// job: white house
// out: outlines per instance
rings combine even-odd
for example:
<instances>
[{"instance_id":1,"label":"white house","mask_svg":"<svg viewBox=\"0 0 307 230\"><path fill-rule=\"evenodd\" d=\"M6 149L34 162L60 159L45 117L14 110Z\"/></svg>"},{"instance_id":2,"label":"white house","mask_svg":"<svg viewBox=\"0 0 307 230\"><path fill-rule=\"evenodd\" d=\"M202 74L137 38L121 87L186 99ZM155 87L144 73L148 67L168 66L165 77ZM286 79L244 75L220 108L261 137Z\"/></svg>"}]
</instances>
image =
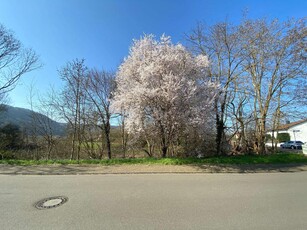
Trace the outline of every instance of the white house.
<instances>
[{"instance_id":1,"label":"white house","mask_svg":"<svg viewBox=\"0 0 307 230\"><path fill-rule=\"evenodd\" d=\"M282 125L276 130L275 131L275 135L273 136L276 136L276 132L281 133L289 133L291 142L292 141L298 141L307 142L307 119L298 121L290 123L289 123ZM268 132L268 133L272 135L272 132Z\"/></svg>"}]
</instances>

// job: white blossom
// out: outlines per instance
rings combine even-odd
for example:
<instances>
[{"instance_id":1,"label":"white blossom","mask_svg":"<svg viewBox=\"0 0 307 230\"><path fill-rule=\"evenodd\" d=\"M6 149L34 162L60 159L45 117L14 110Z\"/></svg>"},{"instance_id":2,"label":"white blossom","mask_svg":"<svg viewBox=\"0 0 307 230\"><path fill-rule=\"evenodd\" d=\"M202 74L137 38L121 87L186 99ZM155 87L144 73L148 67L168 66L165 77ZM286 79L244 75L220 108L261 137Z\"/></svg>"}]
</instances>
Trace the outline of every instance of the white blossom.
<instances>
[{"instance_id":1,"label":"white blossom","mask_svg":"<svg viewBox=\"0 0 307 230\"><path fill-rule=\"evenodd\" d=\"M204 80L204 73L209 63L207 57L202 55L195 57L180 44L172 44L170 37L162 35L159 41L152 35L146 35L138 40L134 40L128 56L120 66L116 77L117 87L112 104L114 110L119 110L124 109L127 113L127 131L134 133L143 133L147 127L152 127L152 132L161 137L162 147L167 147L177 136L179 131L190 125L199 125L206 122L206 119L213 100L217 94L219 86Z\"/></svg>"}]
</instances>

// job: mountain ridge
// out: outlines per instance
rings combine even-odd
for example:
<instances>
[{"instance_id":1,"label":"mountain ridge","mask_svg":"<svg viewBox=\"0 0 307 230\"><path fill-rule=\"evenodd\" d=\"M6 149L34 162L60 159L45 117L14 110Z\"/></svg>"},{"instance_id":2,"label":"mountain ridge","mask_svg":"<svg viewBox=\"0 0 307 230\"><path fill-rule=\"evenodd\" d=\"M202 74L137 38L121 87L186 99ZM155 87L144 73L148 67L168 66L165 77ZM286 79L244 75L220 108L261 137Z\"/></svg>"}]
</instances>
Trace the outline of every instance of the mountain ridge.
<instances>
[{"instance_id":1,"label":"mountain ridge","mask_svg":"<svg viewBox=\"0 0 307 230\"><path fill-rule=\"evenodd\" d=\"M0 128L8 124L12 124L18 126L21 131L25 130L28 134L33 132L42 133L44 132L44 124L48 124L50 126L53 135L63 136L65 133L66 124L57 122L46 116L40 113L25 108L15 107L8 105L1 105L0 114ZM42 122L35 122L35 118L36 119Z\"/></svg>"}]
</instances>

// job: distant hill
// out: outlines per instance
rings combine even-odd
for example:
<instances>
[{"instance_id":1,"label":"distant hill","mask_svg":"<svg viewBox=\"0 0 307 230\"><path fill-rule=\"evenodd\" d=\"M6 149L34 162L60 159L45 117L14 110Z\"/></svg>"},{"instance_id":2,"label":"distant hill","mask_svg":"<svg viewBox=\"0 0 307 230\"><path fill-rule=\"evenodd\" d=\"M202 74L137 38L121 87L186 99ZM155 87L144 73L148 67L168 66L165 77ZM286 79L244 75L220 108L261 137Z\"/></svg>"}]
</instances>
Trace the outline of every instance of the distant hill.
<instances>
[{"instance_id":1,"label":"distant hill","mask_svg":"<svg viewBox=\"0 0 307 230\"><path fill-rule=\"evenodd\" d=\"M43 129L43 125L42 125L37 122L33 122L33 116L44 122L42 123L48 124L46 123L50 124L51 129L54 135L64 136L65 132L65 124L57 122L53 120L42 114L34 112L28 109L16 107L14 107L6 105L1 105L0 112L0 127L4 127L3 126L10 123L19 126L20 130L29 133L34 130L34 126L41 134Z\"/></svg>"}]
</instances>

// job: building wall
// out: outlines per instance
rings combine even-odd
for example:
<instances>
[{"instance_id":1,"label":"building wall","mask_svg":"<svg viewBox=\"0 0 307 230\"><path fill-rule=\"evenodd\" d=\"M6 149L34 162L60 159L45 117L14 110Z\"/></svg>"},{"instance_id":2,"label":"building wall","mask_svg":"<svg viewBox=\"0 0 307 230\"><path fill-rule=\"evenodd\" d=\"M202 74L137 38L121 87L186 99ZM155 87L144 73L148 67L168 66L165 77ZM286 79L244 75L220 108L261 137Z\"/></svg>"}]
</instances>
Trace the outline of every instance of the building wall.
<instances>
[{"instance_id":1,"label":"building wall","mask_svg":"<svg viewBox=\"0 0 307 230\"><path fill-rule=\"evenodd\" d=\"M304 142L307 142L307 122L304 122L304 123L294 126L288 129L288 132L290 136L291 141L292 140L296 140Z\"/></svg>"},{"instance_id":2,"label":"building wall","mask_svg":"<svg viewBox=\"0 0 307 230\"><path fill-rule=\"evenodd\" d=\"M307 142L307 121L305 122L300 124L292 127L287 130L283 130L277 131L280 133L289 133L291 142L292 141L296 140L298 141ZM277 136L277 132L275 132L274 134L275 138ZM272 132L267 132L268 135L269 133L272 137ZM293 132L294 131L296 132Z\"/></svg>"}]
</instances>

